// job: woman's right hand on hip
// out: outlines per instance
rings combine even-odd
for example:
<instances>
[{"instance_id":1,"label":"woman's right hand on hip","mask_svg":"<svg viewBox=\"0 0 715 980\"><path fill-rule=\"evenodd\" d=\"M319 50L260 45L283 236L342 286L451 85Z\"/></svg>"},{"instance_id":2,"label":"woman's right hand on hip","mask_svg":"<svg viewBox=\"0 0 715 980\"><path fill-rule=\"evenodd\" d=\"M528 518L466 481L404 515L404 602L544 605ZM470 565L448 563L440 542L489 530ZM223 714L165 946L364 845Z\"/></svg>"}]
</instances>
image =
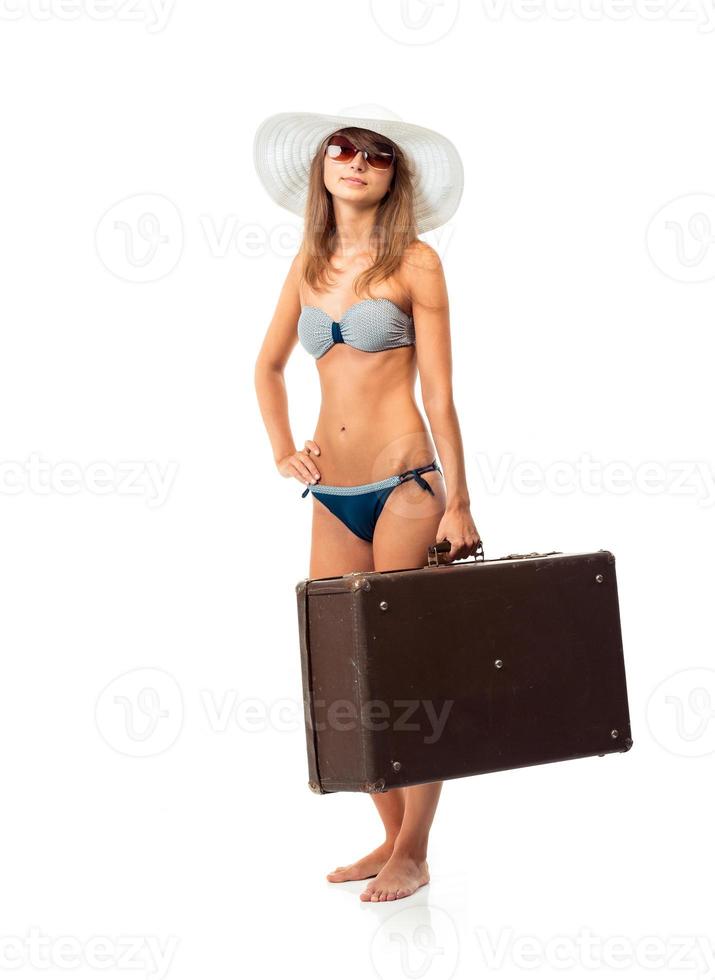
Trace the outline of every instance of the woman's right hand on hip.
<instances>
[{"instance_id":1,"label":"woman's right hand on hip","mask_svg":"<svg viewBox=\"0 0 715 980\"><path fill-rule=\"evenodd\" d=\"M304 484L311 484L317 482L321 475L314 461L314 456L320 455L320 450L317 444L312 440L305 440L304 450L298 450L278 460L277 465L279 472L286 477L294 477Z\"/></svg>"}]
</instances>

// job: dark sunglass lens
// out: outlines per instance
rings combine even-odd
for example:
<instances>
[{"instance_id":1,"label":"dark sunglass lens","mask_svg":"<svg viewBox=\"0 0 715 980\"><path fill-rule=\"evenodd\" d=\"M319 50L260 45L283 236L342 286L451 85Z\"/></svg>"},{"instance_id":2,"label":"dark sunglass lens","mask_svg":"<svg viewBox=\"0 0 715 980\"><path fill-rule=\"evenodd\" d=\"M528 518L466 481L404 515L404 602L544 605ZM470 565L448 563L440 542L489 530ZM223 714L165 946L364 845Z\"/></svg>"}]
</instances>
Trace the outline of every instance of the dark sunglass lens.
<instances>
[{"instance_id":1,"label":"dark sunglass lens","mask_svg":"<svg viewBox=\"0 0 715 980\"><path fill-rule=\"evenodd\" d=\"M385 154L369 153L367 159L369 165L376 169L383 170L388 170L392 162L392 154Z\"/></svg>"},{"instance_id":2,"label":"dark sunglass lens","mask_svg":"<svg viewBox=\"0 0 715 980\"><path fill-rule=\"evenodd\" d=\"M385 170L389 168L393 161L394 155L392 147L387 144L377 144L376 150L368 154L368 162L374 169Z\"/></svg>"},{"instance_id":3,"label":"dark sunglass lens","mask_svg":"<svg viewBox=\"0 0 715 980\"><path fill-rule=\"evenodd\" d=\"M326 150L327 155L338 162L345 162L354 156L356 149L347 139L340 137L333 137Z\"/></svg>"}]
</instances>

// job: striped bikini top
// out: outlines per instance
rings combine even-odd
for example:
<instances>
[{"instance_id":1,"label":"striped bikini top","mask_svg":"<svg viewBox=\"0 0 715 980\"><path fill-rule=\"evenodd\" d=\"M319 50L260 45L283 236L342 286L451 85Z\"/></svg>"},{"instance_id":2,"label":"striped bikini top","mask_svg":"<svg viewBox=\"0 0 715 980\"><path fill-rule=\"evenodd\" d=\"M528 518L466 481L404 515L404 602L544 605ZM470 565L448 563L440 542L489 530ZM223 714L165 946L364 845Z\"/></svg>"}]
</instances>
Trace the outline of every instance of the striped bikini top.
<instances>
[{"instance_id":1,"label":"striped bikini top","mask_svg":"<svg viewBox=\"0 0 715 980\"><path fill-rule=\"evenodd\" d=\"M414 319L389 299L378 298L359 301L348 308L339 321L335 321L323 310L314 306L302 307L297 327L299 339L305 349L317 359L321 357L338 342L368 352L374 352L415 344Z\"/></svg>"}]
</instances>

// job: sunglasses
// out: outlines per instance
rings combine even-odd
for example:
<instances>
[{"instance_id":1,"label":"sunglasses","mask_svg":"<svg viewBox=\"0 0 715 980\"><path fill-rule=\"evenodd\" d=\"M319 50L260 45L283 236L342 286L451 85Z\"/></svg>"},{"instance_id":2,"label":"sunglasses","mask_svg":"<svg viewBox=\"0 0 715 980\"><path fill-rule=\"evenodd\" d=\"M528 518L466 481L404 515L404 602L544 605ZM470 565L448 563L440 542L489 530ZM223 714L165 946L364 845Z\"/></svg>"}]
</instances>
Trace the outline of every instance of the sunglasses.
<instances>
[{"instance_id":1,"label":"sunglasses","mask_svg":"<svg viewBox=\"0 0 715 980\"><path fill-rule=\"evenodd\" d=\"M389 169L395 158L394 148L388 144L382 143L376 144L378 148L376 151L361 150L354 146L349 139L343 136L332 136L325 152L328 157L338 163L346 163L352 161L356 153L362 153L368 166L376 170L384 171Z\"/></svg>"}]
</instances>

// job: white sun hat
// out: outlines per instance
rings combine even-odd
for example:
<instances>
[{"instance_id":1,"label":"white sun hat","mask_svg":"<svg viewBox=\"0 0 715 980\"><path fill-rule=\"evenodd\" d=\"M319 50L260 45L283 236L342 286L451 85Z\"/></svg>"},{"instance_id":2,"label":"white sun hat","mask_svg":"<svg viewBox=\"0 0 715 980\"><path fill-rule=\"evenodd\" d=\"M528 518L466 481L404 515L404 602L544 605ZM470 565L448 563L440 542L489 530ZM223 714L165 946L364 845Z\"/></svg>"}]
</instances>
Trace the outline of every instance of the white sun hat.
<instances>
[{"instance_id":1,"label":"white sun hat","mask_svg":"<svg viewBox=\"0 0 715 980\"><path fill-rule=\"evenodd\" d=\"M269 116L259 125L254 138L254 165L265 188L274 202L303 218L307 196L310 163L322 140L338 129L353 126L371 130L389 138L405 153L415 173L415 216L418 233L424 233L446 223L456 211L462 195L463 185L463 165L457 149L449 139L433 130L403 121L385 107L372 104L363 104L342 109L337 115L301 112L284 112Z\"/></svg>"}]
</instances>

